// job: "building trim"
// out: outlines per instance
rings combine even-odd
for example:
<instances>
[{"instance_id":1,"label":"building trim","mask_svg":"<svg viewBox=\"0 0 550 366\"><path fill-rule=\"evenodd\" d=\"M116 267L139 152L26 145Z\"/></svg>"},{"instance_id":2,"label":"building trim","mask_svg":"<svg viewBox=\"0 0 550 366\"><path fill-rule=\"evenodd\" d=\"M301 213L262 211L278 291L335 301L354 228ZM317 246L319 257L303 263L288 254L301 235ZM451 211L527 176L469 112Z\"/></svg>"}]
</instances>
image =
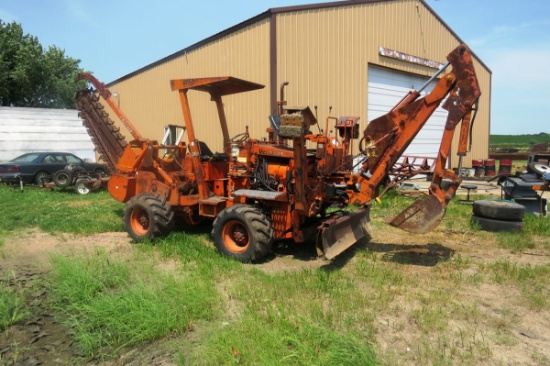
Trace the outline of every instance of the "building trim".
<instances>
[{"instance_id":1,"label":"building trim","mask_svg":"<svg viewBox=\"0 0 550 366\"><path fill-rule=\"evenodd\" d=\"M136 70L113 81L107 84L108 87L131 78L156 67L180 57L205 45L209 44L235 32L245 28L269 17L273 14L268 10L254 17L248 19L238 24L213 35L176 52L161 59Z\"/></svg>"},{"instance_id":2,"label":"building trim","mask_svg":"<svg viewBox=\"0 0 550 366\"><path fill-rule=\"evenodd\" d=\"M270 108L272 114L277 113L277 81L278 77L277 70L277 26L276 17L275 13L271 13L270 26L269 42L270 56L270 99L271 103Z\"/></svg>"},{"instance_id":3,"label":"building trim","mask_svg":"<svg viewBox=\"0 0 550 366\"><path fill-rule=\"evenodd\" d=\"M276 28L275 20L277 14L291 12L338 7L342 7L353 6L363 4L370 4L394 1L410 1L408 0L350 0L346 1L340 1L283 7L271 8L262 13L215 34L196 43L161 59L136 70L113 81L108 83L107 86L111 86L133 77L158 66L182 56L203 46L206 45L267 18L270 18L271 23L270 38L269 42L273 42L277 39L273 33ZM424 0L416 0L423 4L444 26L460 43L465 43ZM488 72L492 76L492 72L482 60L472 51L472 54ZM276 50L274 54L272 49L277 46L272 43L270 45L271 54L270 57L276 56ZM277 71L271 70L271 77L273 81L273 73ZM273 68L273 59L271 66Z\"/></svg>"}]
</instances>

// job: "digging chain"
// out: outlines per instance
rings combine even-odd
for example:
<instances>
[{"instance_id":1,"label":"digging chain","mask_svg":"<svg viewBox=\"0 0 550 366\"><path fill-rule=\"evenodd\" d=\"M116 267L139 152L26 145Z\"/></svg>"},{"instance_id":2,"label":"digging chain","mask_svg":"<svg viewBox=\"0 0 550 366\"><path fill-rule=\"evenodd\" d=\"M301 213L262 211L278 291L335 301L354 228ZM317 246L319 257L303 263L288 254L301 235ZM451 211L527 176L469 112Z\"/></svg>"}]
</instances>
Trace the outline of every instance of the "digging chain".
<instances>
[{"instance_id":1,"label":"digging chain","mask_svg":"<svg viewBox=\"0 0 550 366\"><path fill-rule=\"evenodd\" d=\"M82 119L85 127L102 159L106 162L111 172L117 172L116 164L122 155L127 144L125 138L120 132L120 130L109 117L109 114L104 110L104 106L99 101L99 95L92 89L84 89L77 92L77 99L76 106L79 111L79 115Z\"/></svg>"}]
</instances>

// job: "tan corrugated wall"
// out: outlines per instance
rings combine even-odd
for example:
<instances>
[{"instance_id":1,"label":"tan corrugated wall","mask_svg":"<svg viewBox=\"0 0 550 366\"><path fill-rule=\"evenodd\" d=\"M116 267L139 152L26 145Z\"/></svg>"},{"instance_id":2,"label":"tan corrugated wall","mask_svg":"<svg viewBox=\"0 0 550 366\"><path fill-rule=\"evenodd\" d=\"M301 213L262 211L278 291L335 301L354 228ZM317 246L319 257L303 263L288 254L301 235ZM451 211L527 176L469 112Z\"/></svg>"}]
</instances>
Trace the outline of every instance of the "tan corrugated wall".
<instances>
[{"instance_id":1,"label":"tan corrugated wall","mask_svg":"<svg viewBox=\"0 0 550 366\"><path fill-rule=\"evenodd\" d=\"M447 54L460 43L456 38L422 3L415 0L403 0L300 11L280 12L276 14L277 80L277 97L280 83L290 81L286 94L289 105L301 105L318 106L319 121L323 127L330 105L333 116L348 115L360 116L362 129L366 122L368 65L372 64L427 76L434 74L433 69L380 56L378 52L380 46L443 63ZM270 19L266 18L254 24L128 79L111 86L110 90L119 92L121 107L143 135L150 138L161 139L163 126L167 124L183 124L182 114L177 93L170 90L169 79L230 75L266 85L264 90L224 98L231 136L244 131L245 124L251 126L251 137L264 137L270 111ZM214 105L205 94L190 91L189 94L197 138L207 142L213 151L221 151L222 140ZM476 60L476 68L482 92L480 107L475 126L473 151L464 160L466 166L471 165L471 159L483 159L488 157L490 90L490 73ZM451 157L456 167L454 152Z\"/></svg>"},{"instance_id":2,"label":"tan corrugated wall","mask_svg":"<svg viewBox=\"0 0 550 366\"><path fill-rule=\"evenodd\" d=\"M288 80L287 97L289 104L318 105L319 119L323 127L330 105L333 116L350 115L360 116L361 128L365 127L367 112L367 101L368 65L372 64L430 77L437 70L385 57L379 55L379 46L444 63L447 54L460 43L430 11L417 1L404 0L281 13L277 15L278 83ZM483 95L474 130L475 139L472 153L464 159L465 165L471 164L471 158L486 158L488 153L489 127L489 107L490 73L476 60L475 65ZM457 162L456 157L452 156L454 166Z\"/></svg>"},{"instance_id":3,"label":"tan corrugated wall","mask_svg":"<svg viewBox=\"0 0 550 366\"><path fill-rule=\"evenodd\" d=\"M152 69L110 86L112 92L117 91L120 97L120 107L144 137L161 140L163 135L163 127L168 124L183 125L183 115L177 92L171 91L170 80L175 79L222 76L231 76L266 85L269 81L269 21L266 19L229 35ZM266 111L269 111L269 91L267 87L257 91L229 96L223 98L231 136L244 132L246 124L251 126L251 136L264 136L268 120ZM206 93L190 91L188 93L196 137L206 142L213 152L222 152L222 136L215 104Z\"/></svg>"}]
</instances>

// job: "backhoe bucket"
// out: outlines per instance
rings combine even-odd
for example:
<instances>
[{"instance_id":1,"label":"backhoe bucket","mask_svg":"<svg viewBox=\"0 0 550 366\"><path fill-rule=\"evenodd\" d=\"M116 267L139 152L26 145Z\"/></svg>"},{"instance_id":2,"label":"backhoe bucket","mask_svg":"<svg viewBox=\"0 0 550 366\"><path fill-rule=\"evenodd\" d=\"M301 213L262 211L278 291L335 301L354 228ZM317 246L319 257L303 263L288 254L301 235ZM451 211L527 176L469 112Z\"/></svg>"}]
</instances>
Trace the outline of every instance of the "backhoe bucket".
<instances>
[{"instance_id":1,"label":"backhoe bucket","mask_svg":"<svg viewBox=\"0 0 550 366\"><path fill-rule=\"evenodd\" d=\"M366 207L355 212L349 213L343 216L332 218L323 222L320 228L322 239L322 250L323 254L326 259L332 259L342 252L362 239L369 236L370 226L370 206Z\"/></svg>"},{"instance_id":2,"label":"backhoe bucket","mask_svg":"<svg viewBox=\"0 0 550 366\"><path fill-rule=\"evenodd\" d=\"M437 227L444 216L446 210L444 204L435 195L431 195L426 199L421 199L414 202L408 207L390 221L389 224L391 225L412 233L423 234L431 231Z\"/></svg>"}]
</instances>

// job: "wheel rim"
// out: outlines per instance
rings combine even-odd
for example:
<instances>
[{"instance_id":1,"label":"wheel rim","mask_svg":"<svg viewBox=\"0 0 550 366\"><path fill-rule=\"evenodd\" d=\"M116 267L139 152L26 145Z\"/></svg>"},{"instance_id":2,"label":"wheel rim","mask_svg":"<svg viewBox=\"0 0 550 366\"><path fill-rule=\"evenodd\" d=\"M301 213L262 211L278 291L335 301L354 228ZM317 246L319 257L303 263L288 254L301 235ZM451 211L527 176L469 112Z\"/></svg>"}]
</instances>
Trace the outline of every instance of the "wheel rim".
<instances>
[{"instance_id":1,"label":"wheel rim","mask_svg":"<svg viewBox=\"0 0 550 366\"><path fill-rule=\"evenodd\" d=\"M89 189L87 188L86 187L84 184L81 183L77 185L77 189L80 194L85 194L89 193Z\"/></svg>"},{"instance_id":2,"label":"wheel rim","mask_svg":"<svg viewBox=\"0 0 550 366\"><path fill-rule=\"evenodd\" d=\"M230 220L224 227L222 234L223 241L227 249L235 253L245 252L250 244L250 237L248 231L244 225L240 221L236 220Z\"/></svg>"},{"instance_id":3,"label":"wheel rim","mask_svg":"<svg viewBox=\"0 0 550 366\"><path fill-rule=\"evenodd\" d=\"M145 235L148 231L150 227L150 221L146 211L138 208L134 208L130 216L130 224L134 232L139 235Z\"/></svg>"},{"instance_id":4,"label":"wheel rim","mask_svg":"<svg viewBox=\"0 0 550 366\"><path fill-rule=\"evenodd\" d=\"M68 174L64 173L60 173L57 178L60 183L65 184L69 181L69 177Z\"/></svg>"},{"instance_id":5,"label":"wheel rim","mask_svg":"<svg viewBox=\"0 0 550 366\"><path fill-rule=\"evenodd\" d=\"M35 179L38 186L43 187L46 182L46 177L47 179L48 175L47 173L38 173Z\"/></svg>"},{"instance_id":6,"label":"wheel rim","mask_svg":"<svg viewBox=\"0 0 550 366\"><path fill-rule=\"evenodd\" d=\"M539 170L544 173L549 173L550 171L550 166L548 166L544 164L535 164L535 167Z\"/></svg>"}]
</instances>

